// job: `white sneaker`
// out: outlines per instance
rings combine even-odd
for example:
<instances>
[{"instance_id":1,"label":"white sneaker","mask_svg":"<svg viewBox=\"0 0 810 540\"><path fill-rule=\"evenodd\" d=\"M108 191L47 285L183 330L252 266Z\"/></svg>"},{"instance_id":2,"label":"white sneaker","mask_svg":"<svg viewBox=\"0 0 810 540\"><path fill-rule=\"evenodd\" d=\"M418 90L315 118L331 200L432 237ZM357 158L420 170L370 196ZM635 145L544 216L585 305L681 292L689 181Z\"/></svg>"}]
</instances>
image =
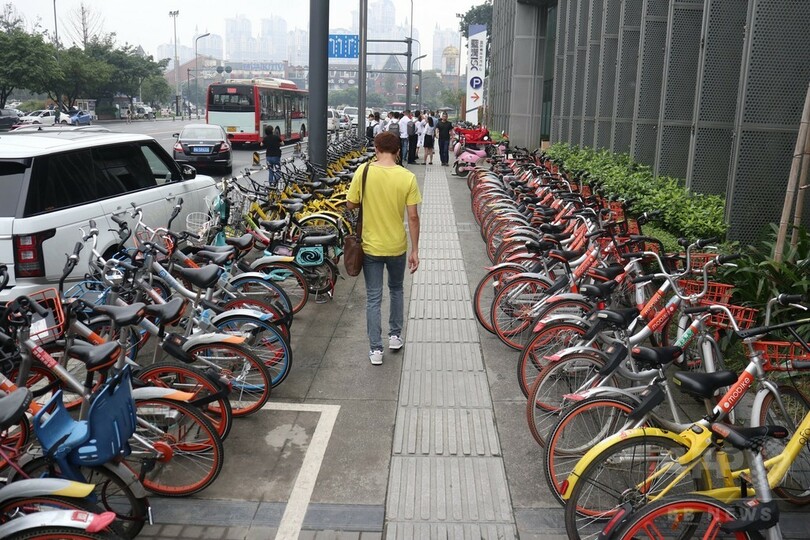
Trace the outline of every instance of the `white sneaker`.
<instances>
[{"instance_id":1,"label":"white sneaker","mask_svg":"<svg viewBox=\"0 0 810 540\"><path fill-rule=\"evenodd\" d=\"M400 336L393 335L389 337L389 349L394 350L398 350L403 347L404 343Z\"/></svg>"},{"instance_id":2,"label":"white sneaker","mask_svg":"<svg viewBox=\"0 0 810 540\"><path fill-rule=\"evenodd\" d=\"M374 350L369 352L369 359L372 365L381 365L383 362L383 352L380 350Z\"/></svg>"}]
</instances>

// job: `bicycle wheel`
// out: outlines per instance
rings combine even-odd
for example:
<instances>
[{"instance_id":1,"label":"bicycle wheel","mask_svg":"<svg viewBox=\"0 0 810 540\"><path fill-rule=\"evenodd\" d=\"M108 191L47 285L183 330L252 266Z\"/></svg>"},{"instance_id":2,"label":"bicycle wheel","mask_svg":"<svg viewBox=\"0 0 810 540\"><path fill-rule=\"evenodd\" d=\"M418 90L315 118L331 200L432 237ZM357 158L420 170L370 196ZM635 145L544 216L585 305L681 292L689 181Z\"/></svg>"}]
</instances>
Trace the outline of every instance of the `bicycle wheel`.
<instances>
[{"instance_id":1,"label":"bicycle wheel","mask_svg":"<svg viewBox=\"0 0 810 540\"><path fill-rule=\"evenodd\" d=\"M203 372L191 366L172 361L162 361L153 364L136 372L138 379L156 386L175 389L193 394L194 398L191 403L204 413L206 417L213 425L222 441L226 439L231 430L233 417L232 408L228 397L224 396L214 399L210 397L217 394L221 391Z\"/></svg>"},{"instance_id":2,"label":"bicycle wheel","mask_svg":"<svg viewBox=\"0 0 810 540\"><path fill-rule=\"evenodd\" d=\"M627 503L632 503L634 510L641 507L665 488L671 488L668 494L675 496L701 489L705 484L705 470L699 463L687 478L694 480L682 482L674 486L670 485L685 469L676 462L689 448L667 437L651 435L624 439L615 439L613 444L591 459L571 488L565 507L565 525L570 540L595 539L607 521L614 516L618 508Z\"/></svg>"},{"instance_id":3,"label":"bicycle wheel","mask_svg":"<svg viewBox=\"0 0 810 540\"><path fill-rule=\"evenodd\" d=\"M544 475L551 492L561 504L565 503L561 495L561 485L568 477L576 464L593 446L627 426L627 417L633 409L632 405L619 398L608 398L596 396L571 405L561 412L557 421L548 431L547 443L545 447L545 458Z\"/></svg>"},{"instance_id":4,"label":"bicycle wheel","mask_svg":"<svg viewBox=\"0 0 810 540\"><path fill-rule=\"evenodd\" d=\"M545 291L550 287L550 283L540 278L532 276L518 276L508 281L495 296L490 309L490 316L495 333L502 342L511 348L521 350L529 340L533 329L534 313L541 301L547 297Z\"/></svg>"},{"instance_id":5,"label":"bicycle wheel","mask_svg":"<svg viewBox=\"0 0 810 540\"><path fill-rule=\"evenodd\" d=\"M583 389L585 385L591 387L596 384L598 372L604 366L604 362L600 359L584 356L572 356L550 364L538 375L530 392L526 407L526 415L528 424L533 437L538 444L545 446L546 437L550 428L555 424L562 408L567 402L565 396Z\"/></svg>"},{"instance_id":6,"label":"bicycle wheel","mask_svg":"<svg viewBox=\"0 0 810 540\"><path fill-rule=\"evenodd\" d=\"M125 459L129 467L141 477L144 487L154 493L168 497L187 496L203 490L216 480L224 463L224 449L213 425L195 407L167 399L157 398L136 401L136 415L138 419L136 433L151 443L154 448L148 446L135 439L130 440L132 451ZM162 451L163 457L154 459L154 450Z\"/></svg>"},{"instance_id":7,"label":"bicycle wheel","mask_svg":"<svg viewBox=\"0 0 810 540\"><path fill-rule=\"evenodd\" d=\"M289 342L280 330L273 323L242 315L230 315L218 320L216 324L218 331L229 334L243 336L246 340L242 345L249 349L254 356L262 361L270 374L273 387L279 385L288 375L292 366L293 354Z\"/></svg>"},{"instance_id":8,"label":"bicycle wheel","mask_svg":"<svg viewBox=\"0 0 810 540\"><path fill-rule=\"evenodd\" d=\"M236 278L232 279L229 285L241 298L254 299L261 301L284 313L291 313L293 308L293 302L281 284L277 283L273 280L261 279L250 276L243 277L238 275Z\"/></svg>"},{"instance_id":9,"label":"bicycle wheel","mask_svg":"<svg viewBox=\"0 0 810 540\"><path fill-rule=\"evenodd\" d=\"M218 374L228 380L231 386L230 402L235 417L245 416L259 411L269 398L272 386L272 381L265 365L248 350L241 346L228 343L217 343L213 344L202 344L191 347L187 352L194 357L201 366L210 366L217 370Z\"/></svg>"},{"instance_id":10,"label":"bicycle wheel","mask_svg":"<svg viewBox=\"0 0 810 540\"><path fill-rule=\"evenodd\" d=\"M65 497L53 495L39 495L7 500L0 504L0 525L18 517L34 513L58 510L74 510L87 513L100 514L104 512L103 508L84 499L73 497ZM102 538L107 540L120 539L123 532L114 521L105 531L98 534L97 538ZM49 538L46 535L41 538ZM55 538L64 538L60 536Z\"/></svg>"},{"instance_id":11,"label":"bicycle wheel","mask_svg":"<svg viewBox=\"0 0 810 540\"><path fill-rule=\"evenodd\" d=\"M250 309L261 313L270 315L268 322L274 325L276 329L280 332L288 342L290 338L290 333L287 321L291 320L291 317L285 317L281 310L260 301L249 299L237 298L229 301L219 306L226 312L232 309Z\"/></svg>"},{"instance_id":12,"label":"bicycle wheel","mask_svg":"<svg viewBox=\"0 0 810 540\"><path fill-rule=\"evenodd\" d=\"M772 393L768 393L763 402L759 418L759 425L799 426L803 419L810 411L810 403L804 395L792 386L780 385L779 392L785 411L778 406L775 397ZM805 505L810 503L810 444L805 436L805 441L800 452L792 462L786 475L779 486L774 488L774 492L779 496L796 505ZM768 438L762 452L765 459L776 456L782 452L790 439L779 439ZM786 416L790 418L792 422L787 421Z\"/></svg>"},{"instance_id":13,"label":"bicycle wheel","mask_svg":"<svg viewBox=\"0 0 810 540\"><path fill-rule=\"evenodd\" d=\"M128 485L128 481L109 469L103 467L79 467L83 482L96 485L88 500L107 511L115 512L116 516L116 523L125 538L135 538L140 532L149 518L148 513L149 506L146 498L140 498L135 495ZM44 457L38 457L23 466L23 471L32 478L41 477L53 477L62 478L58 466L50 462Z\"/></svg>"},{"instance_id":14,"label":"bicycle wheel","mask_svg":"<svg viewBox=\"0 0 810 540\"><path fill-rule=\"evenodd\" d=\"M517 366L517 377L520 388L525 397L529 397L529 390L533 385L538 374L549 362L546 357L554 354L580 341L587 331L586 327L580 322L557 320L544 325L542 329L532 337L522 350Z\"/></svg>"},{"instance_id":15,"label":"bicycle wheel","mask_svg":"<svg viewBox=\"0 0 810 540\"><path fill-rule=\"evenodd\" d=\"M290 309L293 314L298 313L308 301L309 293L309 288L307 284L307 279L301 269L292 264L280 262L274 263L265 263L255 268L255 271L268 275L271 281L281 287L287 295L290 301Z\"/></svg>"},{"instance_id":16,"label":"bicycle wheel","mask_svg":"<svg viewBox=\"0 0 810 540\"><path fill-rule=\"evenodd\" d=\"M0 433L0 448L13 460L21 453L21 449L25 448L28 442L31 431L30 422L25 414L17 424L10 426L4 431ZM0 455L0 471L3 471L10 464Z\"/></svg>"},{"instance_id":17,"label":"bicycle wheel","mask_svg":"<svg viewBox=\"0 0 810 540\"><path fill-rule=\"evenodd\" d=\"M489 332L494 334L494 329L490 318L492 302L496 294L499 292L506 280L526 270L523 266L515 264L490 270L479 282L474 292L473 299L474 297L473 305L476 318L483 328Z\"/></svg>"},{"instance_id":18,"label":"bicycle wheel","mask_svg":"<svg viewBox=\"0 0 810 540\"><path fill-rule=\"evenodd\" d=\"M39 527L20 532L7 537L6 540L117 540L121 538L120 536L110 532L91 533L79 528L59 527Z\"/></svg>"},{"instance_id":19,"label":"bicycle wheel","mask_svg":"<svg viewBox=\"0 0 810 540\"><path fill-rule=\"evenodd\" d=\"M690 494L677 498L667 498L645 506L630 516L628 521L610 537L619 540L627 539L642 540L688 539L692 538L710 540L742 540L750 538L748 534L742 532L728 533L722 531L721 526L737 519L732 509L718 500L703 496Z\"/></svg>"},{"instance_id":20,"label":"bicycle wheel","mask_svg":"<svg viewBox=\"0 0 810 540\"><path fill-rule=\"evenodd\" d=\"M310 294L321 295L332 291L337 280L337 267L329 259L325 259L322 263L314 266L303 267L303 270L307 280L308 289Z\"/></svg>"}]
</instances>

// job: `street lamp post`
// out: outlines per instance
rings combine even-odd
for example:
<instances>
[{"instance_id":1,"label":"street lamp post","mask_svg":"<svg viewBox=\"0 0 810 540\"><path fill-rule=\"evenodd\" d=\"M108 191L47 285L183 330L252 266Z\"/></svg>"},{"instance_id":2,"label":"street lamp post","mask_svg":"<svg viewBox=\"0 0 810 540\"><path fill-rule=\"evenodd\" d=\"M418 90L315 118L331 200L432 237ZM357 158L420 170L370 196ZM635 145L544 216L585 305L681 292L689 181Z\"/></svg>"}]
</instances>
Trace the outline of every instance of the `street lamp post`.
<instances>
[{"instance_id":1,"label":"street lamp post","mask_svg":"<svg viewBox=\"0 0 810 540\"><path fill-rule=\"evenodd\" d=\"M198 60L198 40L205 37L209 36L210 32L201 35L195 38L194 50L195 62L195 98L196 114L198 121L200 117L199 110L198 82L199 75Z\"/></svg>"},{"instance_id":2,"label":"street lamp post","mask_svg":"<svg viewBox=\"0 0 810 540\"><path fill-rule=\"evenodd\" d=\"M176 115L181 115L180 98L179 61L177 46L176 20L180 10L174 10L169 12L169 16L173 18L174 26L174 67L176 90L175 103Z\"/></svg>"},{"instance_id":3,"label":"street lamp post","mask_svg":"<svg viewBox=\"0 0 810 540\"><path fill-rule=\"evenodd\" d=\"M413 35L413 0L410 0L410 32L407 41L407 58L406 89L406 98L405 109L409 111L411 104L411 97L412 75L411 63Z\"/></svg>"},{"instance_id":4,"label":"street lamp post","mask_svg":"<svg viewBox=\"0 0 810 540\"><path fill-rule=\"evenodd\" d=\"M421 100L422 91L421 87L422 79L422 69L418 70L419 79L419 83L420 89L418 101L419 105L418 106L421 111L421 106L422 98ZM427 57L427 54L423 54L414 59L413 60L410 65L410 72L413 72L413 65L419 60ZM421 49L421 43L420 46Z\"/></svg>"}]
</instances>

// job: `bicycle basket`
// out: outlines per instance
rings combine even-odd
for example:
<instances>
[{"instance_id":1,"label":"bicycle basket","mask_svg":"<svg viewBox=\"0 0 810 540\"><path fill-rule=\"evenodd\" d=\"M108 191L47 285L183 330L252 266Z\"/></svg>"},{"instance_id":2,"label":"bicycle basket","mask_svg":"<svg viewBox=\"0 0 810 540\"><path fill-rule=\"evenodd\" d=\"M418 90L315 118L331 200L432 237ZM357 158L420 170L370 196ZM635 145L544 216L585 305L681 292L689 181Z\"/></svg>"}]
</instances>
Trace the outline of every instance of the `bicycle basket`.
<instances>
[{"instance_id":1,"label":"bicycle basket","mask_svg":"<svg viewBox=\"0 0 810 540\"><path fill-rule=\"evenodd\" d=\"M108 290L106 286L100 281L90 280L85 280L68 289L64 294L65 298L68 304L72 300L82 300L89 304L101 305L106 303L106 299Z\"/></svg>"},{"instance_id":2,"label":"bicycle basket","mask_svg":"<svg viewBox=\"0 0 810 540\"><path fill-rule=\"evenodd\" d=\"M200 212L190 212L186 219L186 231L199 236L200 238L205 239L213 224L213 218L208 213Z\"/></svg>"},{"instance_id":3,"label":"bicycle basket","mask_svg":"<svg viewBox=\"0 0 810 540\"><path fill-rule=\"evenodd\" d=\"M49 312L43 317L36 313L33 314L30 331L30 337L40 345L47 344L57 340L61 336L64 331L65 323L65 319L59 293L55 288L50 288L31 294L28 296Z\"/></svg>"},{"instance_id":4,"label":"bicycle basket","mask_svg":"<svg viewBox=\"0 0 810 540\"><path fill-rule=\"evenodd\" d=\"M723 304L729 304L734 287L733 285L709 281L706 294L699 299L698 303L702 305ZM683 280L678 280L678 284L684 295L692 295L699 294L703 289L703 281L681 279Z\"/></svg>"},{"instance_id":5,"label":"bicycle basket","mask_svg":"<svg viewBox=\"0 0 810 540\"><path fill-rule=\"evenodd\" d=\"M78 421L74 420L64 406L61 389L49 401L34 417L34 431L46 454L51 454L60 465L95 466L102 465L121 455L127 456L131 451L127 442L135 431L136 422L134 401L132 395L130 368L127 366L115 376L110 378L96 396L91 406L86 420Z\"/></svg>"},{"instance_id":6,"label":"bicycle basket","mask_svg":"<svg viewBox=\"0 0 810 540\"><path fill-rule=\"evenodd\" d=\"M756 321L758 310L753 308L735 305L726 305L730 311L741 330L752 327ZM717 328L733 328L725 313L720 313L711 315L709 324Z\"/></svg>"},{"instance_id":7,"label":"bicycle basket","mask_svg":"<svg viewBox=\"0 0 810 540\"><path fill-rule=\"evenodd\" d=\"M791 371L795 369L792 364L796 360L806 361L810 360L810 355L799 342L773 341L768 341L762 340L753 343L753 348L761 353L765 363L764 367L766 371Z\"/></svg>"}]
</instances>

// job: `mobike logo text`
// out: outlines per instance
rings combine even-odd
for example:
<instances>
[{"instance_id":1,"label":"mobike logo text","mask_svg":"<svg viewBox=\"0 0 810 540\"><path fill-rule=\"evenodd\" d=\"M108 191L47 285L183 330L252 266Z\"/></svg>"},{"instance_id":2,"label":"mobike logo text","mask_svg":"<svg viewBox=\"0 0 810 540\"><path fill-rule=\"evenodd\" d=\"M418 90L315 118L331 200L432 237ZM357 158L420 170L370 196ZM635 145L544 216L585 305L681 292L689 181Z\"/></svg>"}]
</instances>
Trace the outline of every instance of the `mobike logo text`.
<instances>
[{"instance_id":1,"label":"mobike logo text","mask_svg":"<svg viewBox=\"0 0 810 540\"><path fill-rule=\"evenodd\" d=\"M741 397L745 394L755 378L749 372L744 372L743 376L739 382L729 390L729 391L724 397L721 406L724 412L730 411Z\"/></svg>"},{"instance_id":2,"label":"mobike logo text","mask_svg":"<svg viewBox=\"0 0 810 540\"><path fill-rule=\"evenodd\" d=\"M810 441L810 427L808 427L801 432L799 436L799 441L800 445L804 446L805 445Z\"/></svg>"}]
</instances>

